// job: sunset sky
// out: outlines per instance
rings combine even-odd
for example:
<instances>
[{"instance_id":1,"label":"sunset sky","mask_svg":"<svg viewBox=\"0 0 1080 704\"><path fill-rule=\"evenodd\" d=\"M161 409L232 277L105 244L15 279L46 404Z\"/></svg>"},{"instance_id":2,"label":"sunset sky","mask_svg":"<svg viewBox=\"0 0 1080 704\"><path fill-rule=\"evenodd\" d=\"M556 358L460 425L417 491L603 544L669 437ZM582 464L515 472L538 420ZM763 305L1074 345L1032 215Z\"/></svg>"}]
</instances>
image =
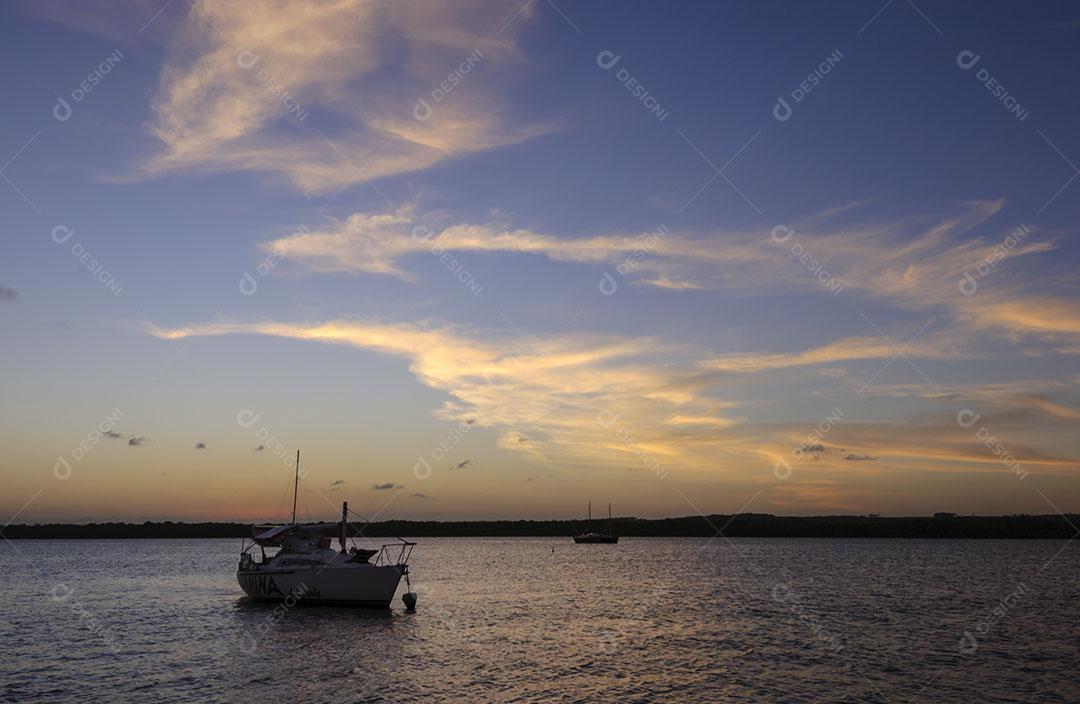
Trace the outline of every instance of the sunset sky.
<instances>
[{"instance_id":1,"label":"sunset sky","mask_svg":"<svg viewBox=\"0 0 1080 704\"><path fill-rule=\"evenodd\" d=\"M0 516L4 522L285 518L295 449L302 451L301 517L333 518L342 500L377 518L571 518L612 501L616 514L647 517L729 512L930 514L1080 511L1080 241L1080 90L1080 9L1069 3L655 3L435 2L5 2L0 13L5 92L0 147L0 316L5 330L0 381Z\"/></svg>"}]
</instances>

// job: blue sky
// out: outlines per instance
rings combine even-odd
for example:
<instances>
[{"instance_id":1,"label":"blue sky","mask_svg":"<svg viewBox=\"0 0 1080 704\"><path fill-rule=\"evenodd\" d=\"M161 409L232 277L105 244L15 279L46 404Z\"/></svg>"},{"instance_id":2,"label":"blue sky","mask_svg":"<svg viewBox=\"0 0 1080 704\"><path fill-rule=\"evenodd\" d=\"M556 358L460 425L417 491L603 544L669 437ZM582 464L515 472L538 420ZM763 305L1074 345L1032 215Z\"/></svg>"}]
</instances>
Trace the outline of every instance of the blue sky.
<instances>
[{"instance_id":1,"label":"blue sky","mask_svg":"<svg viewBox=\"0 0 1080 704\"><path fill-rule=\"evenodd\" d=\"M2 314L8 331L0 406L7 448L0 470L10 487L0 508L25 520L271 517L279 509L292 449L302 446L310 511L320 515L343 495L383 515L444 517L572 516L589 497L642 516L716 511L933 513L1076 510L1079 318L1075 272L1080 109L1074 87L1080 17L1068 3L713 4L519 3L244 5L174 2L6 4L2 26L7 96L1 141ZM973 296L959 289L965 271L976 280ZM775 117L780 98L793 108L787 120ZM420 99L432 116L416 119Z\"/></svg>"}]
</instances>

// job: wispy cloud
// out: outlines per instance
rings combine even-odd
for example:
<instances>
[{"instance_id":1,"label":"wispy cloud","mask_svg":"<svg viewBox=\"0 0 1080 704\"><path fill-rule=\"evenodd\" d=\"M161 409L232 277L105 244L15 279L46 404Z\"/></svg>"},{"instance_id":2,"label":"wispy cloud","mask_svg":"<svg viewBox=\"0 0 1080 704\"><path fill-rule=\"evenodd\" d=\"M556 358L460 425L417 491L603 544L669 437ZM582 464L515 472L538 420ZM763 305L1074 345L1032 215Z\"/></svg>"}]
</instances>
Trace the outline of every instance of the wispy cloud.
<instances>
[{"instance_id":1,"label":"wispy cloud","mask_svg":"<svg viewBox=\"0 0 1080 704\"><path fill-rule=\"evenodd\" d=\"M435 413L438 418L460 422L471 419L498 432L497 446L555 466L632 467L727 474L751 467L765 467L762 477L772 477L769 468L778 457L786 457L800 470L813 461L815 476L849 476L858 465L871 472L925 470L928 463L937 471L985 471L1001 463L969 430L957 426L955 413L971 401L956 397L934 424L843 422L829 432L827 443L806 442L807 426L746 422L735 403L722 397L725 375L702 367L701 354L652 339L566 333L556 340L514 337L478 339L455 328L351 321L304 325L277 323L220 323L151 332L172 339L198 335L257 334L352 346L405 357L418 380L452 397ZM1027 399L1027 409L1016 408L989 420L998 432L1030 429L1032 414L1057 413L1053 423L1069 423L1072 407L1059 401ZM1037 450L1033 435L1031 440L1009 448L1022 461L1057 471L1075 471L1078 461ZM400 488L391 481L377 486ZM793 451L803 447L800 460ZM859 448L858 454L842 448Z\"/></svg>"},{"instance_id":2,"label":"wispy cloud","mask_svg":"<svg viewBox=\"0 0 1080 704\"><path fill-rule=\"evenodd\" d=\"M669 290L736 289L744 295L772 291L815 291L826 294L819 277L806 267L826 272L845 290L911 310L943 310L967 331L1002 330L1022 335L1058 335L1080 348L1080 301L1076 285L1048 289L1044 277L1034 271L1012 268L1015 260L1056 250L1057 238L1027 226L1016 236L1018 224L995 226L995 235L971 236L974 229L984 227L1004 207L1001 199L965 203L952 214L847 223L858 211L857 204L820 213L782 230L687 233L661 231L569 237L486 224L452 224L440 226L425 221L414 205L383 213L358 213L322 229L301 232L263 244L266 252L292 261L313 272L344 272L414 279L407 267L408 257L431 250L481 254L530 254L561 262L593 265L599 270L618 271L631 282ZM896 351L879 337L843 339L819 350L767 360L749 371L823 361L891 357ZM910 355L948 356L950 344L942 338L935 346L923 343L910 351ZM978 295L964 295L964 274L992 277L977 285ZM730 369L746 360L735 358L717 367ZM993 271L1010 267L1010 277Z\"/></svg>"},{"instance_id":3,"label":"wispy cloud","mask_svg":"<svg viewBox=\"0 0 1080 704\"><path fill-rule=\"evenodd\" d=\"M198 450L206 449L207 445L203 442L197 442L195 446L195 449L200 449Z\"/></svg>"},{"instance_id":4,"label":"wispy cloud","mask_svg":"<svg viewBox=\"0 0 1080 704\"><path fill-rule=\"evenodd\" d=\"M32 3L16 8L35 16L53 22L104 37L113 42L128 46L132 46L144 43L162 43L166 41L175 25L177 14L184 12L181 3L155 0L126 0L122 3L105 0L50 0L46 2Z\"/></svg>"},{"instance_id":5,"label":"wispy cloud","mask_svg":"<svg viewBox=\"0 0 1080 704\"><path fill-rule=\"evenodd\" d=\"M144 444L147 440L146 438L138 436L133 436L128 439L128 446L140 446Z\"/></svg>"},{"instance_id":6,"label":"wispy cloud","mask_svg":"<svg viewBox=\"0 0 1080 704\"><path fill-rule=\"evenodd\" d=\"M531 122L527 115L513 120L494 88L522 65L514 37L520 22L498 31L520 7L510 2L494 4L471 0L445 5L406 1L385 4L350 0L333 2L256 0L239 5L217 0L195 0L176 40L176 46L161 74L160 86L152 104L152 129L163 149L143 165L143 174L155 174L177 170L252 171L279 174L304 192L330 192L371 179L424 169L453 157L516 143L549 131L552 126ZM454 88L437 101L430 95L457 69ZM426 98L428 110L417 102Z\"/></svg>"},{"instance_id":7,"label":"wispy cloud","mask_svg":"<svg viewBox=\"0 0 1080 704\"><path fill-rule=\"evenodd\" d=\"M13 302L17 301L18 297L18 293L16 290L2 286L0 286L0 301Z\"/></svg>"},{"instance_id":8,"label":"wispy cloud","mask_svg":"<svg viewBox=\"0 0 1080 704\"><path fill-rule=\"evenodd\" d=\"M400 489L404 488L404 485L390 482L380 483L374 484L372 488L375 490L385 490Z\"/></svg>"},{"instance_id":9,"label":"wispy cloud","mask_svg":"<svg viewBox=\"0 0 1080 704\"><path fill-rule=\"evenodd\" d=\"M483 341L453 328L340 320L317 325L270 323L219 323L172 330L150 329L153 334L173 339L196 335L261 334L352 346L406 357L420 382L448 393L452 399L435 412L439 418L497 429L499 447L540 457L580 459L584 456L607 462L623 461L633 453L616 435L616 430L604 427L603 412L618 409L620 426L640 428L642 433L655 433L664 453L675 452L678 437L715 435L739 422L726 414L731 405L703 392L715 377L701 370L685 350L646 338L635 339L609 335L565 334L556 339L508 337ZM665 367L651 363L657 354L683 362Z\"/></svg>"},{"instance_id":10,"label":"wispy cloud","mask_svg":"<svg viewBox=\"0 0 1080 704\"><path fill-rule=\"evenodd\" d=\"M801 266L769 229L744 231L679 232L655 231L568 236L483 223L437 224L411 204L386 213L356 213L323 229L306 230L264 244L265 251L296 261L312 271L381 274L412 278L400 263L410 255L431 251L530 254L556 261L616 266L632 256L626 274L645 284L672 289L736 287L800 289L819 285L814 276L796 276ZM892 290L896 294L931 279L946 278L952 294L962 269L978 263L980 255L993 251L993 243L949 243L948 236L956 237L998 212L1000 201L969 204L964 213L911 232L910 222L871 222L857 226L824 228L838 211L806 218L819 224L812 231L790 230L849 285L870 291ZM909 271L910 265L920 258L933 265L934 271ZM1012 251L1012 257L1031 251L1044 251L1049 245L1043 242L1034 250ZM908 242L897 248L897 239Z\"/></svg>"},{"instance_id":11,"label":"wispy cloud","mask_svg":"<svg viewBox=\"0 0 1080 704\"><path fill-rule=\"evenodd\" d=\"M717 354L654 338L567 332L554 339L472 332L446 325L342 320L311 324L226 322L153 332L172 339L196 335L259 334L352 346L407 358L417 380L451 397L435 414L440 419L476 423L497 432L497 447L540 461L567 466L662 466L664 470L717 471L717 465L766 466L806 444L806 429L751 421L747 410L731 399L731 387L746 375L817 365L822 373L813 378L842 389L856 382L841 363L904 357L934 360L972 359L986 354L992 344L1014 356L1080 353L1079 313L1069 307L1077 292L1061 277L1052 285L1014 261L1054 249L1054 238L1032 230L1003 250L1009 229L992 236L971 234L1002 210L1001 200L966 203L949 216L904 218L893 222L846 224L858 211L857 204L809 217L791 228L803 248L826 263L851 294L926 314L934 325L891 332L891 341L854 315L853 324L866 331L791 350ZM410 278L408 256L435 247L445 251L528 254L595 267L598 272L634 257L625 277L638 283L683 282L712 289L736 288L741 295L820 288L820 284L771 232L694 234L669 232L570 238L502 227L462 224L428 228L412 207L379 214L357 214L324 230L266 243L265 249L315 272L346 272ZM952 418L925 426L846 422L800 459L826 474L882 472L921 463L968 468L995 463ZM1016 389L998 428L1028 429L1034 416L1056 423L1072 422L1073 405L1039 389ZM1075 468L1074 460L1039 451L1032 434L1012 450L1032 462L1059 469ZM963 274L989 261L994 264L974 297L960 287ZM857 391L889 393L862 383Z\"/></svg>"},{"instance_id":12,"label":"wispy cloud","mask_svg":"<svg viewBox=\"0 0 1080 704\"><path fill-rule=\"evenodd\" d=\"M658 276L654 278L641 279L639 283L646 285L664 289L668 289L677 291L698 290L704 290L707 286L691 281L681 281L673 280L664 276Z\"/></svg>"},{"instance_id":13,"label":"wispy cloud","mask_svg":"<svg viewBox=\"0 0 1080 704\"><path fill-rule=\"evenodd\" d=\"M872 337L853 337L840 339L825 345L793 353L771 353L765 352L729 354L705 361L703 366L727 372L749 373L800 366L860 360L893 358L897 353L897 348L879 335ZM965 339L949 333L935 333L907 346L903 352L910 357L925 358L955 359L968 357L972 354L965 344Z\"/></svg>"}]
</instances>

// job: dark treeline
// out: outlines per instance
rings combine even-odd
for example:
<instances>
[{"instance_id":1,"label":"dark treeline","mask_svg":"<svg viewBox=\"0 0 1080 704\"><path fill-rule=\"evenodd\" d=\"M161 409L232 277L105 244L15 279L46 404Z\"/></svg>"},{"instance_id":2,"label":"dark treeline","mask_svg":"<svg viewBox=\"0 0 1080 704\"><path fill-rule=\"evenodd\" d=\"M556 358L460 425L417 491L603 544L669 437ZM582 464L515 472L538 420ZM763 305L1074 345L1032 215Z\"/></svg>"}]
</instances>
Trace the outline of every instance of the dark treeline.
<instances>
[{"instance_id":1,"label":"dark treeline","mask_svg":"<svg viewBox=\"0 0 1080 704\"><path fill-rule=\"evenodd\" d=\"M725 537L888 538L1072 538L1076 532L1069 521L1080 525L1080 516L1063 517L1058 515L966 516L942 514L931 517L828 516L790 517L761 514L741 514L737 516L719 515L657 519L615 518L611 527L617 535L629 537L714 537L721 527ZM242 523L145 522L140 524L121 523L11 525L3 530L3 537L11 539L188 538L232 538L251 537L251 525ZM350 535L373 538L388 537L453 537L570 536L585 529L585 522L578 520L455 521L420 521L393 520L366 524L350 524ZM599 521L605 530L608 522Z\"/></svg>"}]
</instances>

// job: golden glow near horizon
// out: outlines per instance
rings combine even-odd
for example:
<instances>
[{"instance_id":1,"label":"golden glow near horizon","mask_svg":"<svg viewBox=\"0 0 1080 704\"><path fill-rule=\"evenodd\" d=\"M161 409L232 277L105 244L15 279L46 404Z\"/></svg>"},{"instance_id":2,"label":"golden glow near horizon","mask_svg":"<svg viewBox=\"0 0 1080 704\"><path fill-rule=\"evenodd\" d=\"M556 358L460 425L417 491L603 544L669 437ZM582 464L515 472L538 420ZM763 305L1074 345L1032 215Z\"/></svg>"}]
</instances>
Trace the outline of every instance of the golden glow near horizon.
<instances>
[{"instance_id":1,"label":"golden glow near horizon","mask_svg":"<svg viewBox=\"0 0 1080 704\"><path fill-rule=\"evenodd\" d=\"M710 512L1041 513L1079 508L1080 310L1071 227L1080 213L1064 169L1074 148L1046 124L1002 126L1001 166L971 142L967 112L912 129L906 102L879 116L844 75L859 57L847 55L812 100L780 120L751 96L789 81L750 46L752 73L715 77L716 91L673 80L701 69L677 52L657 55L652 39L625 28L610 48L541 4L370 2L196 2L153 10L130 30L145 4L66 3L25 9L16 19L55 51L11 80L13 105L39 106L35 85L63 96L70 111L12 116L4 223L16 266L0 267L0 307L10 331L4 380L0 512L20 520L272 519L280 513L296 447L306 455L303 499L313 516L330 517L341 498L379 517L573 517L589 499L614 502L623 515L656 516ZM52 85L86 54L120 57L87 88ZM623 69L663 98L663 117L647 112L611 80ZM923 129L950 150L930 158L907 142ZM747 109L717 102L732 94L746 95ZM912 152L901 164L889 148Z\"/></svg>"}]
</instances>

